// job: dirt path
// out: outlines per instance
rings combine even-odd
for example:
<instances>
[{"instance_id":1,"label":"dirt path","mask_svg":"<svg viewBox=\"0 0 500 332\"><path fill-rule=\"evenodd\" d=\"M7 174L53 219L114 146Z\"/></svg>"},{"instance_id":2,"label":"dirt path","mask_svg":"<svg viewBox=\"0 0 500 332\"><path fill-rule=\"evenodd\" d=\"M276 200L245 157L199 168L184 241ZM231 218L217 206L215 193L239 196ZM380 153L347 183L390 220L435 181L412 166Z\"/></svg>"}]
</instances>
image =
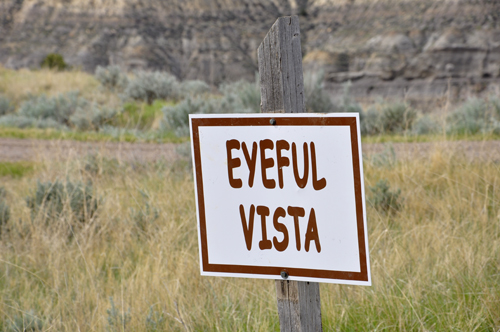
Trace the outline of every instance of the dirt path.
<instances>
[{"instance_id":1,"label":"dirt path","mask_svg":"<svg viewBox=\"0 0 500 332\"><path fill-rule=\"evenodd\" d=\"M53 158L59 159L78 158L91 154L100 154L110 159L115 158L119 160L135 162L137 161L142 162L162 160L168 161L173 160L177 157L176 148L176 144L123 143L111 142L88 142L53 140L18 139L6 138L0 138L0 161L38 161Z\"/></svg>"},{"instance_id":2,"label":"dirt path","mask_svg":"<svg viewBox=\"0 0 500 332\"><path fill-rule=\"evenodd\" d=\"M109 158L115 158L119 160L134 162L145 162L162 160L171 161L178 157L176 150L176 144L171 143L163 144L141 143L89 142L46 140L0 138L0 161L37 161L54 158L58 159L77 158L97 153ZM500 162L500 141L481 141L477 142L467 141L454 141L450 142L412 143L395 143L383 144L379 143L363 144L362 148L365 155L370 156L388 149L392 146L397 158L411 158L428 156L437 149L449 152L461 154L470 159L488 159Z\"/></svg>"},{"instance_id":3,"label":"dirt path","mask_svg":"<svg viewBox=\"0 0 500 332\"><path fill-rule=\"evenodd\" d=\"M362 144L363 153L368 156L389 150L392 146L398 159L428 157L432 155L436 151L440 151L465 157L470 160L488 160L500 162L500 141L447 141L443 142L404 143L383 143Z\"/></svg>"}]
</instances>

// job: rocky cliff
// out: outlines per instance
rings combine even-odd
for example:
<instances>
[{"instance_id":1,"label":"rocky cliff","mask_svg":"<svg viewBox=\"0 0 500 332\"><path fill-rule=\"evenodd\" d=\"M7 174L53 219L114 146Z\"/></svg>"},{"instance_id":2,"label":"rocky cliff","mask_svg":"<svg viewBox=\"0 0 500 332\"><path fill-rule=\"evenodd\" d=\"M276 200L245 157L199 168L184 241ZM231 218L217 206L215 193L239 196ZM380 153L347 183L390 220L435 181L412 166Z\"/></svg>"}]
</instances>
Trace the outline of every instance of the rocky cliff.
<instances>
[{"instance_id":1,"label":"rocky cliff","mask_svg":"<svg viewBox=\"0 0 500 332\"><path fill-rule=\"evenodd\" d=\"M244 78L252 79L257 68L256 51L262 39L277 17L293 13L300 14L305 70L323 70L328 88L337 94L346 82L352 82L351 92L360 98L373 96L419 98L448 94L458 97L473 93L486 92L494 88L500 79L500 2L484 0L441 1L425 0L184 0L0 0L0 63L9 68L37 67L45 55L52 52L61 53L69 64L92 72L97 65L117 64L127 69L142 68L167 70L182 79L198 78L214 84Z\"/></svg>"}]
</instances>

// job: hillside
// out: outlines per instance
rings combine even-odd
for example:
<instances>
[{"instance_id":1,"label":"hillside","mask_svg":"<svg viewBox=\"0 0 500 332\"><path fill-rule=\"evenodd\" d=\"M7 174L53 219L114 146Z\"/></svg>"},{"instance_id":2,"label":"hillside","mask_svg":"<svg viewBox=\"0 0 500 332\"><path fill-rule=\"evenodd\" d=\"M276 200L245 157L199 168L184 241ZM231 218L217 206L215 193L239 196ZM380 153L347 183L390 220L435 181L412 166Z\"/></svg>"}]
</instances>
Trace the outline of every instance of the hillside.
<instances>
[{"instance_id":1,"label":"hillside","mask_svg":"<svg viewBox=\"0 0 500 332\"><path fill-rule=\"evenodd\" d=\"M0 4L0 63L9 68L37 67L46 54L53 52L61 53L69 64L91 72L99 65L117 64L128 70L139 68L167 70L181 79L199 78L215 85L242 78L253 79L256 69L256 50L262 39L277 17L294 13L299 14L301 23L305 70L323 69L328 88L337 95L347 80L353 82L352 93L359 98L376 96L389 97L426 98L447 95L452 98L463 97L469 94L487 93L496 87L500 74L500 2L484 0L451 1L355 0L188 0L151 1L139 0L98 1L66 0L3 0Z\"/></svg>"}]
</instances>

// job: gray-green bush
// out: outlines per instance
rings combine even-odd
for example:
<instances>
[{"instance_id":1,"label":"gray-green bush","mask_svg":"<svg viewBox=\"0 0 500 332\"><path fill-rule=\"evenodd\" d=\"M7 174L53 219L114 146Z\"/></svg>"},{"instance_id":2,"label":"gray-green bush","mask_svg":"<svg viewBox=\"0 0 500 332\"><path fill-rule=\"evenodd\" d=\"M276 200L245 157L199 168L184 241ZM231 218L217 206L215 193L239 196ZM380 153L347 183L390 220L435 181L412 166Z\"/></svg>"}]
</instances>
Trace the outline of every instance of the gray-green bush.
<instances>
[{"instance_id":1,"label":"gray-green bush","mask_svg":"<svg viewBox=\"0 0 500 332\"><path fill-rule=\"evenodd\" d=\"M176 99L179 95L179 84L175 76L165 72L154 71L156 72L137 71L133 79L130 80L125 92L125 97L130 99L142 101L152 104L153 101L157 99Z\"/></svg>"},{"instance_id":2,"label":"gray-green bush","mask_svg":"<svg viewBox=\"0 0 500 332\"><path fill-rule=\"evenodd\" d=\"M341 103L336 107L336 111L339 112L350 112L359 113L361 121L363 120L364 113L362 107L356 102L351 98L350 92L351 82L349 81L343 85L343 94L341 99Z\"/></svg>"},{"instance_id":3,"label":"gray-green bush","mask_svg":"<svg viewBox=\"0 0 500 332\"><path fill-rule=\"evenodd\" d=\"M155 226L155 221L159 218L160 214L160 210L156 207L150 204L150 197L146 190L140 190L139 192L141 195L140 207L136 209L137 208L130 208L130 219L140 234L147 234L152 230L151 228Z\"/></svg>"},{"instance_id":4,"label":"gray-green bush","mask_svg":"<svg viewBox=\"0 0 500 332\"><path fill-rule=\"evenodd\" d=\"M79 130L92 130L97 131L101 129L104 125L110 123L117 113L115 110L104 108L100 108L93 104L85 109L79 108L70 118L70 122L72 126Z\"/></svg>"},{"instance_id":5,"label":"gray-green bush","mask_svg":"<svg viewBox=\"0 0 500 332\"><path fill-rule=\"evenodd\" d=\"M0 95L0 116L8 114L14 112L15 109L14 106L6 96Z\"/></svg>"},{"instance_id":6,"label":"gray-green bush","mask_svg":"<svg viewBox=\"0 0 500 332\"><path fill-rule=\"evenodd\" d=\"M22 312L14 316L11 320L7 322L5 329L6 332L34 332L43 331L44 323L41 318L36 315L33 309L26 312Z\"/></svg>"},{"instance_id":7,"label":"gray-green bush","mask_svg":"<svg viewBox=\"0 0 500 332\"><path fill-rule=\"evenodd\" d=\"M327 93L324 89L324 72L309 72L304 75L304 93L306 110L310 112L323 113L329 113L335 111L335 106Z\"/></svg>"},{"instance_id":8,"label":"gray-green bush","mask_svg":"<svg viewBox=\"0 0 500 332\"><path fill-rule=\"evenodd\" d=\"M30 209L33 218L40 217L47 221L54 218L59 218L65 211L71 214L78 222L85 222L94 217L101 202L96 193L91 182L84 184L80 182L72 182L68 180L64 182L57 180L54 182L38 182L35 189L30 196L26 197L25 201Z\"/></svg>"},{"instance_id":9,"label":"gray-green bush","mask_svg":"<svg viewBox=\"0 0 500 332\"><path fill-rule=\"evenodd\" d=\"M185 80L187 81L183 81L180 85L180 95L183 99L184 98L191 96L196 96L205 94L209 93L211 89L209 85L203 81L199 80Z\"/></svg>"},{"instance_id":10,"label":"gray-green bush","mask_svg":"<svg viewBox=\"0 0 500 332\"><path fill-rule=\"evenodd\" d=\"M418 114L413 108L404 103L392 103L390 104L385 104L379 109L371 107L365 112L361 112L360 116L361 120L361 133L364 135L375 135L385 133L402 133L411 131Z\"/></svg>"},{"instance_id":11,"label":"gray-green bush","mask_svg":"<svg viewBox=\"0 0 500 332\"><path fill-rule=\"evenodd\" d=\"M131 319L130 308L127 312L123 312L116 307L112 297L109 298L111 307L106 310L108 316L107 321L108 324L106 330L109 332L114 332L125 331L127 326Z\"/></svg>"},{"instance_id":12,"label":"gray-green bush","mask_svg":"<svg viewBox=\"0 0 500 332\"><path fill-rule=\"evenodd\" d=\"M372 192L371 202L376 209L384 213L393 213L398 211L402 208L403 204L402 205L401 191L400 189L394 190L390 190L390 186L387 180L383 179L378 181L373 187L370 187L370 191Z\"/></svg>"},{"instance_id":13,"label":"gray-green bush","mask_svg":"<svg viewBox=\"0 0 500 332\"><path fill-rule=\"evenodd\" d=\"M8 114L0 117L0 127L7 127L22 128L20 129L27 128L39 128L43 129L47 128L64 129L68 128L52 119L39 119L23 116L16 114Z\"/></svg>"},{"instance_id":14,"label":"gray-green bush","mask_svg":"<svg viewBox=\"0 0 500 332\"><path fill-rule=\"evenodd\" d=\"M239 81L234 83L222 85L220 89L223 94L223 97L210 97L206 96L192 97L189 96L185 99L173 106L165 106L162 110L164 114L164 120L162 123L162 129L172 131L180 137L189 135L189 114L235 113L247 113L260 111L260 92L258 89L257 84L244 81Z\"/></svg>"},{"instance_id":15,"label":"gray-green bush","mask_svg":"<svg viewBox=\"0 0 500 332\"><path fill-rule=\"evenodd\" d=\"M153 308L153 306L151 306L148 314L146 318L146 331L149 332L154 332L165 331L167 322L165 318L165 313L156 311Z\"/></svg>"},{"instance_id":16,"label":"gray-green bush","mask_svg":"<svg viewBox=\"0 0 500 332\"><path fill-rule=\"evenodd\" d=\"M441 131L442 129L441 125L436 121L432 119L429 115L423 115L425 116L418 117L413 124L411 132L415 135L422 135L435 134Z\"/></svg>"},{"instance_id":17,"label":"gray-green bush","mask_svg":"<svg viewBox=\"0 0 500 332\"><path fill-rule=\"evenodd\" d=\"M40 120L46 120L50 119L55 121L58 123L69 127L71 125L70 118L79 108L85 108L89 106L89 102L85 99L79 96L79 92L69 92L71 93L61 94L55 97L49 97L45 95L35 96L30 98L22 103L17 113L17 115Z\"/></svg>"},{"instance_id":18,"label":"gray-green bush","mask_svg":"<svg viewBox=\"0 0 500 332\"><path fill-rule=\"evenodd\" d=\"M10 218L10 209L6 201L5 200L6 192L4 187L0 187L0 234L4 225L5 226L8 222Z\"/></svg>"},{"instance_id":19,"label":"gray-green bush","mask_svg":"<svg viewBox=\"0 0 500 332\"><path fill-rule=\"evenodd\" d=\"M396 165L397 157L396 159L396 154L394 148L392 144L387 144L382 152L373 154L369 159L370 163L375 166L378 167L383 167L392 168Z\"/></svg>"},{"instance_id":20,"label":"gray-green bush","mask_svg":"<svg viewBox=\"0 0 500 332\"><path fill-rule=\"evenodd\" d=\"M401 133L406 131L411 130L413 123L417 116L417 112L411 107L404 103L396 103L384 105L381 111L381 118L380 120L383 127L383 131L387 133Z\"/></svg>"},{"instance_id":21,"label":"gray-green bush","mask_svg":"<svg viewBox=\"0 0 500 332\"><path fill-rule=\"evenodd\" d=\"M200 98L188 97L174 106L167 106L162 109L164 116L164 120L162 123L162 129L174 131L176 135L180 137L189 135L189 114L208 114L217 112L216 101L212 98Z\"/></svg>"},{"instance_id":22,"label":"gray-green bush","mask_svg":"<svg viewBox=\"0 0 500 332\"><path fill-rule=\"evenodd\" d=\"M373 108L369 108L366 112L364 112L363 118L361 122L361 131L362 135L375 135L379 134L383 132L383 125L381 117L379 111Z\"/></svg>"},{"instance_id":23,"label":"gray-green bush","mask_svg":"<svg viewBox=\"0 0 500 332\"><path fill-rule=\"evenodd\" d=\"M37 128L45 128L66 129L73 128L81 130L98 130L115 116L116 111L103 108L100 108L97 104L89 102L84 98L79 96L79 92L71 92L53 97L49 97L45 95L33 96L21 104L17 113L10 114L0 117L0 126L7 127L28 128L32 127Z\"/></svg>"},{"instance_id":24,"label":"gray-green bush","mask_svg":"<svg viewBox=\"0 0 500 332\"><path fill-rule=\"evenodd\" d=\"M257 74L254 83L242 80L229 84L223 84L219 89L223 95L220 105L223 113L255 113L260 112L260 106L261 98L259 82L259 77Z\"/></svg>"},{"instance_id":25,"label":"gray-green bush","mask_svg":"<svg viewBox=\"0 0 500 332\"><path fill-rule=\"evenodd\" d=\"M111 66L104 67L98 66L95 71L95 75L96 79L100 82L102 86L112 91L122 91L127 87L128 83L128 77L126 73L122 71L120 67L115 65L109 65Z\"/></svg>"},{"instance_id":26,"label":"gray-green bush","mask_svg":"<svg viewBox=\"0 0 500 332\"><path fill-rule=\"evenodd\" d=\"M447 119L447 132L450 134L466 134L489 133L493 133L500 134L500 103L497 98L490 98L489 100L485 100L477 98L472 98L467 101L460 107L450 114Z\"/></svg>"}]
</instances>

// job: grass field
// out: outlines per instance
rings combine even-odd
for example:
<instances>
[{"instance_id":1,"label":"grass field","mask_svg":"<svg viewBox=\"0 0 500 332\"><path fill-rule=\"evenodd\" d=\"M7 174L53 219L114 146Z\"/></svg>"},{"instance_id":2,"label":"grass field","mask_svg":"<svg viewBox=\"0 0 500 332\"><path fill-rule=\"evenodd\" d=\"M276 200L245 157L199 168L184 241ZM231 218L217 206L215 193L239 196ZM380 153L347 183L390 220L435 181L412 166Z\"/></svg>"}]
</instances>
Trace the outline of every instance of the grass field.
<instances>
[{"instance_id":1,"label":"grass field","mask_svg":"<svg viewBox=\"0 0 500 332\"><path fill-rule=\"evenodd\" d=\"M10 219L2 229L0 247L0 330L7 331L39 330L48 331L279 331L279 326L273 280L201 277L199 271L193 181L185 161L168 164L127 164L98 157L64 162L55 160L32 164L18 163L0 164L0 183L5 189L4 200L10 207ZM500 165L492 161L475 162L463 159L453 152L436 149L426 158L415 160L398 160L395 164L372 163L369 158L364 161L370 251L373 287L321 284L323 325L325 331L497 331L500 327ZM31 213L24 198L33 195L38 182L56 181L92 182L100 203L96 214L82 223L76 221L67 201L58 217L45 218L42 212ZM401 190L399 210L385 212L370 189L381 179L387 179L392 193Z\"/></svg>"}]
</instances>

